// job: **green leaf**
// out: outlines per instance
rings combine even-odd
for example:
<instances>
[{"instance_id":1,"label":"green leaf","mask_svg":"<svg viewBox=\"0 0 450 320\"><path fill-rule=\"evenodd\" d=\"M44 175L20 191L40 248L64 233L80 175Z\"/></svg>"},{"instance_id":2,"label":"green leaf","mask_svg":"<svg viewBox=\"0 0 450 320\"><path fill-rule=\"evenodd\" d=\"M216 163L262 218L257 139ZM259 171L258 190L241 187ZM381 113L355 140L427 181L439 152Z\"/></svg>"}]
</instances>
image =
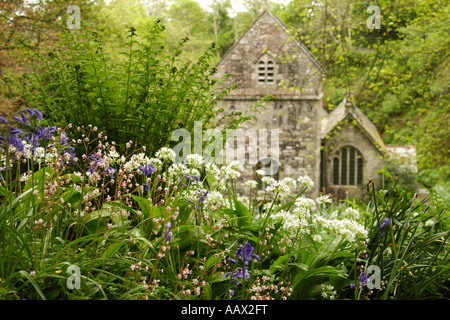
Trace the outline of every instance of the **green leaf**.
<instances>
[{"instance_id":1,"label":"green leaf","mask_svg":"<svg viewBox=\"0 0 450 320\"><path fill-rule=\"evenodd\" d=\"M102 258L110 258L114 257L114 256L120 249L125 243L123 242L117 242L119 243L115 243L107 247L107 248L103 254L102 253Z\"/></svg>"},{"instance_id":2,"label":"green leaf","mask_svg":"<svg viewBox=\"0 0 450 320\"><path fill-rule=\"evenodd\" d=\"M210 256L207 260L205 264L205 268L206 272L219 262L224 259L224 257L220 255L218 256Z\"/></svg>"},{"instance_id":3,"label":"green leaf","mask_svg":"<svg viewBox=\"0 0 450 320\"><path fill-rule=\"evenodd\" d=\"M36 282L30 275L30 274L23 270L22 270L18 272L30 281L30 282L38 293L40 297L44 300L47 300L45 296Z\"/></svg>"}]
</instances>

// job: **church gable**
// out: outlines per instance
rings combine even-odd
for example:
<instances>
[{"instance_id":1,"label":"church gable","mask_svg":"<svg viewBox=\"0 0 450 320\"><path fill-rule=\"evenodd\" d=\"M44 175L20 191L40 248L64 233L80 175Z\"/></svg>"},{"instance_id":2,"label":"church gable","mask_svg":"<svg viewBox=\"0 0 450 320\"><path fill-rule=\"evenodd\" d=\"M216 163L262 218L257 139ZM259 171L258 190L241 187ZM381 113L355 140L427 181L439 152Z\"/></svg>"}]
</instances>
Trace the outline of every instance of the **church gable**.
<instances>
[{"instance_id":1,"label":"church gable","mask_svg":"<svg viewBox=\"0 0 450 320\"><path fill-rule=\"evenodd\" d=\"M322 159L323 163L322 182L322 186L329 192L342 197L360 194L369 179L378 175L377 171L383 167L386 148L374 125L362 112L355 104L351 102L347 96L337 108L329 115L323 119L321 123L321 129L323 152Z\"/></svg>"},{"instance_id":2,"label":"church gable","mask_svg":"<svg viewBox=\"0 0 450 320\"><path fill-rule=\"evenodd\" d=\"M350 95L352 94L348 94L339 105L332 113L322 118L321 123L321 133L322 139L329 138L336 133L336 128L343 124L345 122L350 122L355 126L356 126L361 133L365 135L369 142L382 154L386 153L386 147L374 124L370 120L351 100Z\"/></svg>"},{"instance_id":3,"label":"church gable","mask_svg":"<svg viewBox=\"0 0 450 320\"><path fill-rule=\"evenodd\" d=\"M231 92L230 96L260 97L268 95L272 95L278 98L299 98L303 97L318 98L321 94L321 83L324 71L305 46L288 34L287 29L281 21L268 12L264 12L241 37L217 65L218 72L217 76L220 77L226 73L231 73L235 74L231 81L239 87Z\"/></svg>"}]
</instances>

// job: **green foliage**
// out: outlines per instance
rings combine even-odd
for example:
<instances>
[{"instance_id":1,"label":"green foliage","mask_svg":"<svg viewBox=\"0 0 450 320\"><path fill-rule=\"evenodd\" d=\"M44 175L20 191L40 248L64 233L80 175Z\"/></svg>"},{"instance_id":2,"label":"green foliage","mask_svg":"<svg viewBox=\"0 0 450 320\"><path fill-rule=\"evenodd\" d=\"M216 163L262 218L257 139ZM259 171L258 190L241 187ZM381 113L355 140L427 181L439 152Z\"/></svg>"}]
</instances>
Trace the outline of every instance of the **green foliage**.
<instances>
[{"instance_id":1,"label":"green foliage","mask_svg":"<svg viewBox=\"0 0 450 320\"><path fill-rule=\"evenodd\" d=\"M324 85L325 105L331 110L341 102L338 93L350 90L354 93L356 103L376 125L386 144L412 144L417 146L420 181L429 187L448 179L448 156L449 94L449 47L450 7L448 1L433 1L425 0L379 1L375 3L368 1L346 1L319 3L303 0L294 0L285 7L279 7L275 13L291 28L293 33L311 50L327 71ZM370 5L378 5L381 12L380 29L369 29L366 23L371 14L366 11ZM432 171L442 169L443 175L434 175Z\"/></svg>"},{"instance_id":2,"label":"green foliage","mask_svg":"<svg viewBox=\"0 0 450 320\"><path fill-rule=\"evenodd\" d=\"M449 215L446 207L438 207L426 204L429 199L419 200L399 187L395 176L391 177L389 173L384 173L389 180L384 189L376 193L373 187L370 192L373 196L371 201L368 205L367 225L370 229L370 242L367 247L369 252L363 271L371 264L375 264L381 268L385 286L385 291L376 293L376 298L387 299L421 299L435 296L436 291L448 294L449 251L448 246L450 233L449 228ZM357 294L361 297L369 293L361 289Z\"/></svg>"},{"instance_id":3,"label":"green foliage","mask_svg":"<svg viewBox=\"0 0 450 320\"><path fill-rule=\"evenodd\" d=\"M161 39L165 27L157 21L146 36L140 42L134 28L130 28L127 42L121 49L125 60L115 61L105 52L95 32L79 39L69 32L65 33L67 50L57 53L51 52L45 57L37 57L45 62L44 70L35 69L34 74L20 78L24 97L28 105L43 110L48 117L48 122L54 125L69 123L75 126L80 126L88 123L103 131L110 139L123 146L130 140L137 144L144 145L154 152L160 147L169 144L172 132L177 128L193 129L194 121L203 121L206 127L218 112L215 107L218 100L231 89L221 86L221 82L212 78L216 70L209 68L209 61L216 51L214 44L194 63L180 61L179 57L188 38L184 38L173 50L172 55L165 55L164 46ZM39 93L34 94L33 89Z\"/></svg>"},{"instance_id":4,"label":"green foliage","mask_svg":"<svg viewBox=\"0 0 450 320\"><path fill-rule=\"evenodd\" d=\"M235 163L218 167L208 163L191 163L181 168L168 157L170 149L161 148L151 160L139 149L123 157L103 138L91 137L90 143L97 143L96 154L82 154L77 161L67 161L67 155L59 150L76 144L67 139L65 130L55 133L52 145L46 147L46 153L25 151L32 145L26 145L23 154L3 143L0 160L10 159L11 166L6 169L0 184L1 203L0 208L0 299L60 300L135 299L244 299L269 297L275 299L418 299L448 295L449 220L441 199L429 206L402 190L387 172L385 177L394 183L377 192L370 188L371 202L358 206L351 202L335 203L327 196L321 196L314 200L304 196L310 186L305 178L272 181L262 200L256 197L256 190L250 186L250 199L236 193L236 174L241 167ZM371 264L382 269L382 286L372 293L362 284L352 287ZM42 163L42 167L12 174L18 163ZM73 266L79 267L80 287L70 287L75 273L70 271ZM145 173L141 166L153 164L155 172ZM88 137L89 130L81 130Z\"/></svg>"}]
</instances>

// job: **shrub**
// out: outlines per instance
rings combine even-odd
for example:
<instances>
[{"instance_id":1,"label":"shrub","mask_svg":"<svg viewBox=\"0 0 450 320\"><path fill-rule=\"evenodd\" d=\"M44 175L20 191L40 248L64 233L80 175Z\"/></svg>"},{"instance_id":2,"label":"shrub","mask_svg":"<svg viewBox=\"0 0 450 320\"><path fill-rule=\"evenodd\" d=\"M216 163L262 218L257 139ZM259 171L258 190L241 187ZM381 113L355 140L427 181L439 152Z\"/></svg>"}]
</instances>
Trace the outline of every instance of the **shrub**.
<instances>
[{"instance_id":1,"label":"shrub","mask_svg":"<svg viewBox=\"0 0 450 320\"><path fill-rule=\"evenodd\" d=\"M149 152L156 152L159 148L169 145L172 131L179 128L193 129L195 121L203 121L205 130L214 126L214 117L221 111L215 107L218 100L224 97L234 86L224 87L224 82L230 75L216 81L213 77L216 70L208 65L218 48L213 44L195 63L179 61L179 57L188 38L183 38L171 54L167 53L162 40L165 27L161 22L157 21L145 36L140 39L133 27L129 29L128 42L123 45L122 60L116 61L105 51L95 32L85 32L82 37L65 30L62 49L57 52L49 52L47 56L27 53L32 61L34 73L22 75L16 83L20 88L27 107L41 110L45 114L48 125L57 126L70 123L75 126L91 124L99 129L120 147L132 139L136 144L147 146Z\"/></svg>"}]
</instances>

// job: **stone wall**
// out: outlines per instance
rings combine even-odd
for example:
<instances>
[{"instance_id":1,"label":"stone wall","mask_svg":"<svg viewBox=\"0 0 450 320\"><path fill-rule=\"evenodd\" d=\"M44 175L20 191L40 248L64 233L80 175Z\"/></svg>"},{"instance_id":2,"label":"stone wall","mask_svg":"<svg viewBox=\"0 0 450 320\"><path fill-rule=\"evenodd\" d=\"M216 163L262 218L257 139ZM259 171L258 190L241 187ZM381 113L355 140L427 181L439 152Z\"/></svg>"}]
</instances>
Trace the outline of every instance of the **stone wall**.
<instances>
[{"instance_id":1,"label":"stone wall","mask_svg":"<svg viewBox=\"0 0 450 320\"><path fill-rule=\"evenodd\" d=\"M309 176L315 183L315 188L311 194L317 194L320 184L320 140L318 116L317 110L321 107L321 101L283 100L274 100L269 103L251 127L258 132L261 129L267 129L267 141L261 141L258 136L257 150L251 150L247 143L246 150L246 159L241 159L245 164L245 169L241 180L238 185L240 190L245 190L242 182L248 179L257 180L256 170L258 165L250 162L249 154L253 152L257 152L257 159L261 160L265 157L260 148L266 147L268 157L273 156L270 149L275 146L271 140L272 131L278 130L279 144L278 178L282 179L286 177L296 178L305 175ZM229 110L231 106L237 111L241 111L257 101L247 100L226 100L220 103L225 110Z\"/></svg>"},{"instance_id":2,"label":"stone wall","mask_svg":"<svg viewBox=\"0 0 450 320\"><path fill-rule=\"evenodd\" d=\"M323 70L303 45L289 35L281 22L269 13L262 14L223 58L216 67L218 68L217 79L228 73L235 73L232 82L237 84L238 88L232 91L223 101L219 101L218 106L224 109L227 114L230 110L244 111L264 96L270 95L274 98L260 114L252 127L257 130L267 129L269 137L272 130L279 130L279 179L286 177L296 178L302 175L308 175L315 183L315 189L311 194L317 194L320 184L320 137L319 114L323 114L322 103L322 88ZM274 82L270 84L262 84L258 82L258 64L261 60L274 62ZM245 190L242 186L243 181L250 179L256 180L256 164L249 164L247 158L243 177L237 189ZM260 159L259 150L256 150ZM270 151L270 142L268 147Z\"/></svg>"}]
</instances>

